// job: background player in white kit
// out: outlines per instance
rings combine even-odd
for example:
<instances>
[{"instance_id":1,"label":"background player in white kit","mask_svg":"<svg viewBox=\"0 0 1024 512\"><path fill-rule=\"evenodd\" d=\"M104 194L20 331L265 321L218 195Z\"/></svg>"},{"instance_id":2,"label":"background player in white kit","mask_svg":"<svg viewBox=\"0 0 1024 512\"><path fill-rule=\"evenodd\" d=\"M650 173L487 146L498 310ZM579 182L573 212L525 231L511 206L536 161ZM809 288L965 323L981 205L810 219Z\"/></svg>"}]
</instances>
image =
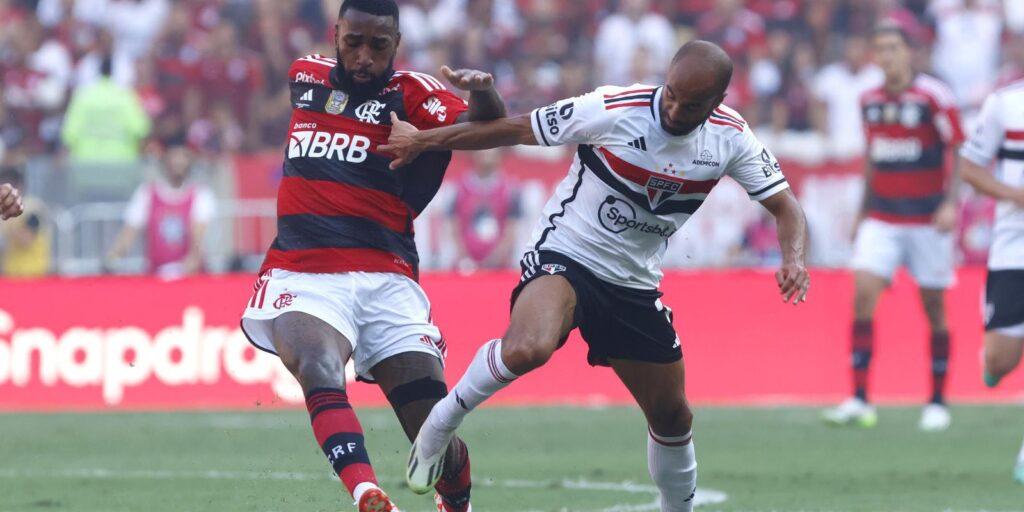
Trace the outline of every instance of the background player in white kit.
<instances>
[{"instance_id":1,"label":"background player in white kit","mask_svg":"<svg viewBox=\"0 0 1024 512\"><path fill-rule=\"evenodd\" d=\"M985 101L978 119L978 127L960 151L963 179L977 190L998 200L992 245L989 254L985 301L984 380L992 388L1019 363L1024 345L1024 81L1019 81L994 93ZM1014 478L1024 485L1024 446L1017 458ZM995 177L987 170L992 161L996 162Z\"/></svg>"},{"instance_id":2,"label":"background player in white kit","mask_svg":"<svg viewBox=\"0 0 1024 512\"><path fill-rule=\"evenodd\" d=\"M441 469L443 451L466 414L519 376L544 364L577 326L589 346L590 364L611 366L639 404L649 424L648 447L649 470L660 491L662 511L689 511L696 488L696 461L691 435L692 413L686 400L681 346L671 323L672 311L660 302L661 262L667 239L695 212L722 175L733 177L777 218L785 264L776 276L784 301L803 302L810 282L804 267L806 232L805 217L771 153L759 143L739 115L721 104L731 76L732 62L721 48L699 40L683 46L672 61L665 86L601 87L591 93L562 101L515 118L419 132L396 119L388 145L379 149L395 153L394 169L423 151L446 149L482 149L519 144L545 145L580 144L572 168L547 205L535 233L531 250L522 260L523 279L513 293L511 323L503 338L484 344L453 392L435 406L414 443L407 476L413 491L427 492Z\"/></svg>"}]
</instances>

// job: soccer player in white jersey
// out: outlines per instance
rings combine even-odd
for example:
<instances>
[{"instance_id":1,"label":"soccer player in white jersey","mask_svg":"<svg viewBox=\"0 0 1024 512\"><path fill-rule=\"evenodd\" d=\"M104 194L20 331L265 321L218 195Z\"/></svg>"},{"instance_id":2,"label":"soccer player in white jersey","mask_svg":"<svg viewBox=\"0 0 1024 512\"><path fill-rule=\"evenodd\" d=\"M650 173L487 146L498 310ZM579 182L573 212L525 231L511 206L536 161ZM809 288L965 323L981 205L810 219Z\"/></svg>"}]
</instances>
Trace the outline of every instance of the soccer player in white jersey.
<instances>
[{"instance_id":1,"label":"soccer player in white jersey","mask_svg":"<svg viewBox=\"0 0 1024 512\"><path fill-rule=\"evenodd\" d=\"M669 238L694 213L720 178L730 175L777 218L784 263L775 276L784 301L797 304L805 300L809 284L805 263L806 220L773 155L755 138L738 113L721 105L732 73L732 62L720 47L698 40L682 47L671 62L665 86L599 87L596 91L540 108L527 115L492 122L469 123L463 128L420 131L396 120L388 144L379 149L395 154L394 169L421 152L445 148L475 150L520 144L553 146L574 143L580 145L571 170L548 203L522 264L522 280L512 293L511 323L503 337L484 344L453 391L434 407L415 441L406 476L413 491L427 492L443 466L443 451L466 414L518 377L544 364L576 327L589 346L590 364L611 366L639 404L649 424L648 453L650 475L661 491L661 509L673 512L691 510L696 486L696 460L691 434L692 414L684 392L684 369L679 339L672 326L672 312L660 300L661 261Z\"/></svg>"},{"instance_id":2,"label":"soccer player in white jersey","mask_svg":"<svg viewBox=\"0 0 1024 512\"><path fill-rule=\"evenodd\" d=\"M21 215L23 206L19 191L10 184L4 183L0 185L0 220L5 220Z\"/></svg>"},{"instance_id":3,"label":"soccer player in white jersey","mask_svg":"<svg viewBox=\"0 0 1024 512\"><path fill-rule=\"evenodd\" d=\"M987 98L979 115L977 128L960 151L963 179L977 190L998 200L993 240L989 255L985 299L984 377L986 385L993 387L1019 364L1024 346L1024 81L1020 81L997 91ZM1024 446L1017 459L1014 477L1019 483L1024 484ZM996 161L994 176L988 172L988 166Z\"/></svg>"}]
</instances>

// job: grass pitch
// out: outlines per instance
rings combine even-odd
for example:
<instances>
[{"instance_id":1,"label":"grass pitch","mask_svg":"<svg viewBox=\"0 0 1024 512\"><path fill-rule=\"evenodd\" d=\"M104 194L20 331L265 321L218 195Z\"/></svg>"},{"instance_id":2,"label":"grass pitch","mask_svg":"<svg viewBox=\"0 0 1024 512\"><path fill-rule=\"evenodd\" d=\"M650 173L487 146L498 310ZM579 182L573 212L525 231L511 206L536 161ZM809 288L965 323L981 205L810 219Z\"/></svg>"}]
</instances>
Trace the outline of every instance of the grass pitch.
<instances>
[{"instance_id":1,"label":"grass pitch","mask_svg":"<svg viewBox=\"0 0 1024 512\"><path fill-rule=\"evenodd\" d=\"M0 415L0 511L161 511L352 511L313 438L304 411L252 412ZM1024 511L1024 486L1014 485L1009 475L1024 432L1024 407L954 407L953 426L947 433L923 434L916 431L918 408L882 408L878 428L869 430L827 428L818 421L818 408L745 409L702 407L696 410L695 438L700 468L700 488L725 493L725 501L699 506L698 511ZM646 470L645 425L638 411L630 408L513 408L479 410L467 420L462 433L470 444L475 484L473 501L476 512L562 511L611 512L658 510ZM430 496L416 496L399 484L408 447L389 409L357 409L366 431L372 460L383 483L405 512L430 511ZM704 497L723 498L714 491Z\"/></svg>"}]
</instances>

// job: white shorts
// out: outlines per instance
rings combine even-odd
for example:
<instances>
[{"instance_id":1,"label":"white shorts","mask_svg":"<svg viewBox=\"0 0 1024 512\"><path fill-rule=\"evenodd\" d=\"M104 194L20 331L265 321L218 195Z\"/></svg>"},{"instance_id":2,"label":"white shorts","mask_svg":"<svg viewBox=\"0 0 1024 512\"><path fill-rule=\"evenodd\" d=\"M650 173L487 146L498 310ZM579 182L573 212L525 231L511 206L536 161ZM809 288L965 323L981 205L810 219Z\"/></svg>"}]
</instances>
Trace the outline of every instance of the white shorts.
<instances>
[{"instance_id":1,"label":"white shorts","mask_svg":"<svg viewBox=\"0 0 1024 512\"><path fill-rule=\"evenodd\" d=\"M954 238L952 233L941 233L933 225L900 225L869 218L863 221L859 227L854 245L854 254L851 264L853 269L872 273L890 280L899 266L906 266L909 272L920 287L928 289L947 289L955 283L954 259Z\"/></svg>"},{"instance_id":2,"label":"white shorts","mask_svg":"<svg viewBox=\"0 0 1024 512\"><path fill-rule=\"evenodd\" d=\"M250 342L258 348L276 355L272 333L272 321L281 314L289 312L303 312L324 321L348 339L352 345L354 366L357 375L367 380L373 380L371 369L386 358L402 353L419 352L434 355L444 362L445 344L439 329L432 323L430 303L419 284L404 275L392 273L349 272L328 274L316 273L302 273L274 269L262 275L243 315L241 325Z\"/></svg>"}]
</instances>

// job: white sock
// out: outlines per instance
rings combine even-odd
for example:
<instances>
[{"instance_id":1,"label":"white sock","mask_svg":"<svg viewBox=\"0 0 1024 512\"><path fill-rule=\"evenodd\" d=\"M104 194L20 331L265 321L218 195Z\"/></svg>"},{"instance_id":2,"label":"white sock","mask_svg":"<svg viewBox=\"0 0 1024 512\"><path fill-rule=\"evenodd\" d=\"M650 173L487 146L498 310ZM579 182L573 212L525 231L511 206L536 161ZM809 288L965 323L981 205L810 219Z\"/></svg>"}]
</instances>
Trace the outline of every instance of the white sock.
<instances>
[{"instance_id":1,"label":"white sock","mask_svg":"<svg viewBox=\"0 0 1024 512\"><path fill-rule=\"evenodd\" d=\"M369 490L379 488L376 484L369 482L362 482L357 484L353 491L354 504L358 505L360 499L363 494Z\"/></svg>"},{"instance_id":2,"label":"white sock","mask_svg":"<svg viewBox=\"0 0 1024 512\"><path fill-rule=\"evenodd\" d=\"M461 423L467 414L518 377L506 367L501 358L501 339L495 339L485 344L479 349L466 372L448 395L434 406L424 426L421 432L420 447L424 453L436 453L446 447L440 446Z\"/></svg>"},{"instance_id":3,"label":"white sock","mask_svg":"<svg viewBox=\"0 0 1024 512\"><path fill-rule=\"evenodd\" d=\"M692 512L694 494L696 489L697 467L694 447L691 433L674 437L660 436L649 429L648 442L648 464L650 475L659 489L661 497L661 512Z\"/></svg>"}]
</instances>

